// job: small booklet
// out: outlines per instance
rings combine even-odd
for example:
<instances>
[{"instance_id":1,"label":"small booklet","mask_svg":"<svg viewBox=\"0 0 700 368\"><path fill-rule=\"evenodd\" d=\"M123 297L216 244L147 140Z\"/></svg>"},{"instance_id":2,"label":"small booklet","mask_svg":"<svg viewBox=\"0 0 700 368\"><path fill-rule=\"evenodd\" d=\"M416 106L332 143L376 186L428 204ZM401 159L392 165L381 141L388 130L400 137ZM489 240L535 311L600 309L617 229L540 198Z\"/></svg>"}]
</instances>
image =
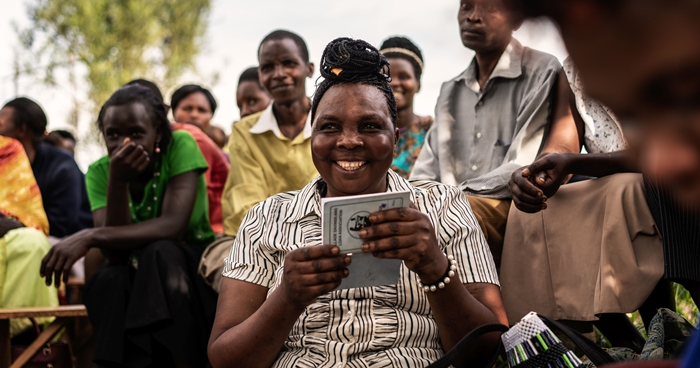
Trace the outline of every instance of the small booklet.
<instances>
[{"instance_id":1,"label":"small booklet","mask_svg":"<svg viewBox=\"0 0 700 368\"><path fill-rule=\"evenodd\" d=\"M349 268L349 275L342 283L339 289L398 284L399 272L402 261L397 259L382 259L374 257L371 253L362 253L361 246L364 242L359 236L359 231L363 228L371 225L369 218L370 214L377 211L410 206L410 192L401 192L383 193L332 198L323 198L321 202L322 210L322 236L323 244L333 244L339 246L342 254L351 254L352 262Z\"/></svg>"}]
</instances>

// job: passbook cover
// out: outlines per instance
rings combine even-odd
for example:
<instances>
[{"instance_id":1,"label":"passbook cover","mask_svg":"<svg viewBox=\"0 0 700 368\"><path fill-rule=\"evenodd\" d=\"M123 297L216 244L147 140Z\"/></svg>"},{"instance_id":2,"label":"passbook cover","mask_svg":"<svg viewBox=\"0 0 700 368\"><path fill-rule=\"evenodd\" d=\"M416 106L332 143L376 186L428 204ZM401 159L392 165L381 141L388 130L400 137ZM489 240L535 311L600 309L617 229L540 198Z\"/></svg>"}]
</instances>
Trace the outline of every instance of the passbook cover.
<instances>
[{"instance_id":1,"label":"passbook cover","mask_svg":"<svg viewBox=\"0 0 700 368\"><path fill-rule=\"evenodd\" d=\"M377 211L403 207L409 207L410 199L409 192L376 193L375 194L332 198L323 198L321 202L322 208L322 239L324 244L333 244L339 246L341 253L351 254L352 262L349 268L349 276L343 280L340 289L397 284L399 276L399 272L402 261L395 259L382 259L376 258L370 253L363 253L361 249L363 242L358 233L363 228L371 225L369 218L370 214Z\"/></svg>"}]
</instances>

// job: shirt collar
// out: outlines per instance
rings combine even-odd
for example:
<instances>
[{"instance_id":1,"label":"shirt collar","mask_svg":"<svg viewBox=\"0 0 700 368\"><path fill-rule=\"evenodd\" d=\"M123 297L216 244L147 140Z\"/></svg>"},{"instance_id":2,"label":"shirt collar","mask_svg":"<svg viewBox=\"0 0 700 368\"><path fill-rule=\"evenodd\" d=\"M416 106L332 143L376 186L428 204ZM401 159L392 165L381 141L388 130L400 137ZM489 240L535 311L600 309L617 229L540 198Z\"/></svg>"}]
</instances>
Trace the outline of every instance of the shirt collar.
<instances>
[{"instance_id":1,"label":"shirt collar","mask_svg":"<svg viewBox=\"0 0 700 368\"><path fill-rule=\"evenodd\" d=\"M523 46L513 37L511 41L500 57L488 81L497 78L515 79L522 75L522 68ZM477 64L476 57L474 57L468 68L459 76L454 81L464 80L465 84L472 90L478 94L481 90L476 73Z\"/></svg>"},{"instance_id":2,"label":"shirt collar","mask_svg":"<svg viewBox=\"0 0 700 368\"><path fill-rule=\"evenodd\" d=\"M320 190L325 184L320 176L318 176L296 194L290 203L291 211L285 222L290 223L297 222L306 216L314 214L321 218L321 212L320 208L321 196ZM387 173L387 188L386 192L398 192L409 191L412 203L416 201L414 188L408 181L397 174L390 169Z\"/></svg>"},{"instance_id":3,"label":"shirt collar","mask_svg":"<svg viewBox=\"0 0 700 368\"><path fill-rule=\"evenodd\" d=\"M271 130L279 139L288 139L283 136L280 130L275 116L273 110L273 103L270 103L266 109L261 114L257 122L248 130L254 134L261 134ZM311 114L309 111L302 134L304 139L310 138L312 133L311 124Z\"/></svg>"}]
</instances>

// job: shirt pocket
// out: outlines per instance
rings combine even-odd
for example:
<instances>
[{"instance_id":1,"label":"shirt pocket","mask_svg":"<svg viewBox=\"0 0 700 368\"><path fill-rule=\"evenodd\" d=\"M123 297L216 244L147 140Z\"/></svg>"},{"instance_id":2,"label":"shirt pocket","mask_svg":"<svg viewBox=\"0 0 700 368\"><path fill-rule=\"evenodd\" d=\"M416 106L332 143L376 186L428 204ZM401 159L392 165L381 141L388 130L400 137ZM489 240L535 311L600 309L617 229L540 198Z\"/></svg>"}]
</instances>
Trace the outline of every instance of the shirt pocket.
<instances>
[{"instance_id":1,"label":"shirt pocket","mask_svg":"<svg viewBox=\"0 0 700 368\"><path fill-rule=\"evenodd\" d=\"M493 147L491 159L490 164L490 171L495 169L503 164L504 159L509 149L510 149L511 143L506 144L500 140L497 140Z\"/></svg>"}]
</instances>

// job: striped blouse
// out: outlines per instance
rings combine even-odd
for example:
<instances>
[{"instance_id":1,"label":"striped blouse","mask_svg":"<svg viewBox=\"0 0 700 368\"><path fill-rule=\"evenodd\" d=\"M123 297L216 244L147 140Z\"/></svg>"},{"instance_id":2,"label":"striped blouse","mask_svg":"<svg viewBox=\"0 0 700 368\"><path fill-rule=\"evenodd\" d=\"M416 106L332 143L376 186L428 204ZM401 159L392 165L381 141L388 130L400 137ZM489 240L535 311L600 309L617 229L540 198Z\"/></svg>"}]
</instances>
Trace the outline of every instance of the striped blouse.
<instances>
[{"instance_id":1,"label":"striped blouse","mask_svg":"<svg viewBox=\"0 0 700 368\"><path fill-rule=\"evenodd\" d=\"M351 368L408 367L425 367L443 355L437 328L425 293L417 287L417 275L401 266L399 283L395 285L337 290L320 297L301 314L291 331L273 367L347 367ZM225 261L224 276L257 284L269 288L268 296L281 282L284 258L289 251L302 247L321 244L319 177L299 191L283 193L271 197L252 208L243 221L230 253ZM484 237L464 195L458 188L428 181L414 181L410 183L392 171L388 171L387 192L410 191L411 199L420 210L428 215L435 229L439 245L447 255L453 255L457 261L460 278L465 283L498 283L495 265Z\"/></svg>"}]
</instances>

